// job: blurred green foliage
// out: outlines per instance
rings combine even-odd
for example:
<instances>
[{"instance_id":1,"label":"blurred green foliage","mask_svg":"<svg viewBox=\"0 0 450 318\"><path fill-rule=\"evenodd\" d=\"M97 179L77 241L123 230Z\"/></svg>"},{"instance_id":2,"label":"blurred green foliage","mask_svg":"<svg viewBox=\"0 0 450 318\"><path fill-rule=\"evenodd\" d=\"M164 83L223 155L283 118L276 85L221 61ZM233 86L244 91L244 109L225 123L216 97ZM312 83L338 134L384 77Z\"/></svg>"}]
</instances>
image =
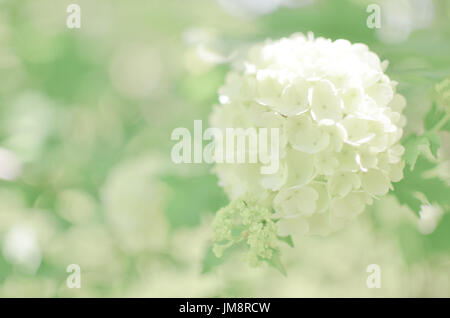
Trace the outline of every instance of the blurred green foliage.
<instances>
[{"instance_id":1,"label":"blurred green foliage","mask_svg":"<svg viewBox=\"0 0 450 318\"><path fill-rule=\"evenodd\" d=\"M8 152L0 161L0 296L70 297L75 296L182 296L450 296L450 220L447 212L434 232L427 236L418 233L415 214L391 197L379 201L350 228L328 238L306 238L293 249L287 246L283 253L290 278L286 279L270 268L249 269L238 253L219 268L209 248L212 215L229 202L207 164L175 165L170 159L170 134L176 126L191 129L194 118L206 120L217 97L216 92L229 68L197 55L199 46L205 45L212 51L227 55L251 43L310 31L319 36L365 43L383 59L389 59L388 75L399 82L399 90L408 100L406 133L422 134L437 111L428 112L432 105L431 89L450 73L450 3L446 1L423 1L433 5L433 19L425 26L414 28L419 12L406 1L400 1L409 8L395 13L410 24L405 39L387 43L377 30L366 28L366 0L330 1L318 0L295 8L281 7L265 15L233 16L213 0L134 1L78 0L82 11L80 29L67 29L66 24L68 0L0 0L0 149ZM450 143L448 132L438 133L441 146L433 166L439 172L427 183L406 178L405 197L420 187L430 198L448 202ZM365 267L373 262L383 268L383 289L367 290ZM68 264L79 264L82 271L82 288L73 290L66 286ZM420 157L416 169L427 163ZM416 212L419 204L409 205Z\"/></svg>"}]
</instances>

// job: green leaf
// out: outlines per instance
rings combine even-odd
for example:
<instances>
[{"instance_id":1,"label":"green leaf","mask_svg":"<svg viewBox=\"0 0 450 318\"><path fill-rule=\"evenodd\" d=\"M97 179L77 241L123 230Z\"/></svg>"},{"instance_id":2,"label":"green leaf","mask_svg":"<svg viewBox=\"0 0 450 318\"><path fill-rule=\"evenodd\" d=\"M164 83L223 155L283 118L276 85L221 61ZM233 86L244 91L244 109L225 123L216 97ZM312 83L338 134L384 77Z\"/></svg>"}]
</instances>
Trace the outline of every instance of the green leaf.
<instances>
[{"instance_id":1,"label":"green leaf","mask_svg":"<svg viewBox=\"0 0 450 318\"><path fill-rule=\"evenodd\" d=\"M440 147L440 142L439 137L436 132L432 131L429 131L422 136L426 138L427 138L429 144L429 148L434 158L437 158L437 152Z\"/></svg>"},{"instance_id":2,"label":"green leaf","mask_svg":"<svg viewBox=\"0 0 450 318\"><path fill-rule=\"evenodd\" d=\"M281 253L277 250L274 250L273 253L272 258L268 260L266 260L269 265L279 271L283 276L287 277L287 273L281 261L280 254Z\"/></svg>"},{"instance_id":3,"label":"green leaf","mask_svg":"<svg viewBox=\"0 0 450 318\"><path fill-rule=\"evenodd\" d=\"M429 160L420 155L428 151L437 159L437 153L440 147L440 141L437 132L444 130L450 131L450 122L448 114L434 102L431 108L425 116L424 121L425 132L421 135L413 134L404 139L403 144L405 148L404 159L411 169L404 169L404 177L401 181L394 185L394 194L401 204L405 204L418 214L424 200L423 195L429 202L438 204L445 208L450 202L450 187L442 180L438 177L426 177L427 173L436 168L438 163ZM419 193L421 197L417 197Z\"/></svg>"},{"instance_id":4,"label":"green leaf","mask_svg":"<svg viewBox=\"0 0 450 318\"><path fill-rule=\"evenodd\" d=\"M446 112L442 109L435 103L434 102L431 108L427 113L425 116L424 123L424 127L426 131L430 131L431 130L446 116ZM449 131L450 133L450 120L449 120L438 130L445 131Z\"/></svg>"},{"instance_id":5,"label":"green leaf","mask_svg":"<svg viewBox=\"0 0 450 318\"><path fill-rule=\"evenodd\" d=\"M218 258L213 251L213 249L212 245L210 245L207 250L203 260L202 269L202 274L208 273L218 266L224 263L225 259L225 255L222 255L222 257Z\"/></svg>"},{"instance_id":6,"label":"green leaf","mask_svg":"<svg viewBox=\"0 0 450 318\"><path fill-rule=\"evenodd\" d=\"M423 193L429 202L438 204L443 207L450 205L450 188L445 181L437 177L427 177L426 174L436 167L437 163L432 162L422 156L417 158L414 170L406 169L404 171L404 178L399 182L394 185L394 194L401 204L405 204L418 214L422 201L415 196L417 192Z\"/></svg>"},{"instance_id":7,"label":"green leaf","mask_svg":"<svg viewBox=\"0 0 450 318\"><path fill-rule=\"evenodd\" d=\"M201 273L204 274L211 272L217 267L223 264L235 253L239 250L242 250L244 245L243 243L238 243L224 250L222 257L217 257L213 250L214 244L210 244L207 249L202 263L202 269Z\"/></svg>"},{"instance_id":8,"label":"green leaf","mask_svg":"<svg viewBox=\"0 0 450 318\"><path fill-rule=\"evenodd\" d=\"M291 235L287 235L289 236L278 236L278 239L284 242L290 246L290 247L294 247L294 243L292 238Z\"/></svg>"},{"instance_id":9,"label":"green leaf","mask_svg":"<svg viewBox=\"0 0 450 318\"><path fill-rule=\"evenodd\" d=\"M417 159L424 149L429 149L432 154L436 159L437 155L437 152L440 146L439 138L435 132L430 131L420 136L416 134L411 134L404 140L403 144L405 148L404 158L406 162L410 167L410 170L413 170L416 163Z\"/></svg>"}]
</instances>

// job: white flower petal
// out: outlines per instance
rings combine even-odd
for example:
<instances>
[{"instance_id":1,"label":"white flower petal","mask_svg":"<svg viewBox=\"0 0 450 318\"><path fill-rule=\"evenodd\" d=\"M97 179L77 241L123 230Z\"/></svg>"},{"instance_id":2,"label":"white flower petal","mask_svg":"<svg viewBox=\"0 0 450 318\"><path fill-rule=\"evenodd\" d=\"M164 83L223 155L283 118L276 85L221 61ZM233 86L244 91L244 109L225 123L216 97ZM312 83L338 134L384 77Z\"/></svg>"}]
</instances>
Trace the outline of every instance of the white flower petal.
<instances>
[{"instance_id":1,"label":"white flower petal","mask_svg":"<svg viewBox=\"0 0 450 318\"><path fill-rule=\"evenodd\" d=\"M305 186L300 188L287 188L281 189L274 199L274 207L277 215L285 217L294 216L296 215L309 216L316 212L316 201L318 200L319 196L318 192L311 187Z\"/></svg>"},{"instance_id":2,"label":"white flower petal","mask_svg":"<svg viewBox=\"0 0 450 318\"><path fill-rule=\"evenodd\" d=\"M324 80L316 83L313 89L312 98L311 110L315 120L319 121L325 119L329 119L335 121L339 121L342 117L341 101L334 89L332 83L328 81Z\"/></svg>"},{"instance_id":3,"label":"white flower petal","mask_svg":"<svg viewBox=\"0 0 450 318\"><path fill-rule=\"evenodd\" d=\"M293 148L297 150L312 154L319 152L323 150L328 146L329 142L329 134L318 126L314 126L310 118L306 115L299 116L293 117L288 118L286 127L287 131L288 139Z\"/></svg>"},{"instance_id":4,"label":"white flower petal","mask_svg":"<svg viewBox=\"0 0 450 318\"><path fill-rule=\"evenodd\" d=\"M362 186L365 191L370 194L375 196L379 195L383 195L387 194L391 185L389 178L383 174L384 173L378 170L372 169L367 172L362 174L361 179L362 177Z\"/></svg>"}]
</instances>

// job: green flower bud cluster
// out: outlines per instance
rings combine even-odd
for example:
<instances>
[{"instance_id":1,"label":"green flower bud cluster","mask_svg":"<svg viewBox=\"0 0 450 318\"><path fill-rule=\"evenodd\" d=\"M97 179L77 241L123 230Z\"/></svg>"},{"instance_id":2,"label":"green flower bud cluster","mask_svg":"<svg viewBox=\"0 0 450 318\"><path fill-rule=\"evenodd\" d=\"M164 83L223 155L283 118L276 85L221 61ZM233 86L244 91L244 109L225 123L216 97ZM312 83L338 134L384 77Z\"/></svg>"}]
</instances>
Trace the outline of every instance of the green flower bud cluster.
<instances>
[{"instance_id":1,"label":"green flower bud cluster","mask_svg":"<svg viewBox=\"0 0 450 318\"><path fill-rule=\"evenodd\" d=\"M227 206L219 210L217 214L213 225L214 231L214 240L215 244L213 250L217 257L221 257L226 249L238 243L245 243L248 247L248 251L246 258L251 266L258 266L262 261L271 260L274 254L278 249L277 227L272 217L272 212L266 207L259 204L255 199L247 195L235 200L234 200Z\"/></svg>"}]
</instances>

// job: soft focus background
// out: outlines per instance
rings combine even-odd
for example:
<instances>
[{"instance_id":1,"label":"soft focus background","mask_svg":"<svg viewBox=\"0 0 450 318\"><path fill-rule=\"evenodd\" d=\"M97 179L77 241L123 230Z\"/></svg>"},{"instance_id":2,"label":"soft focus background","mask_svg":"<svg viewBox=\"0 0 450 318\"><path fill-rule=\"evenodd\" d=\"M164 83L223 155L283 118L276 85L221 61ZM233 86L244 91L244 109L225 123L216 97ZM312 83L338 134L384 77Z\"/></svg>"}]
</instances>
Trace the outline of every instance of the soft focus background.
<instances>
[{"instance_id":1,"label":"soft focus background","mask_svg":"<svg viewBox=\"0 0 450 318\"><path fill-rule=\"evenodd\" d=\"M450 2L425 0L368 1L274 0L149 0L145 1L89 0L0 0L0 296L75 297L79 296L190 297L244 296L283 297L361 296L450 297L450 217L446 214L432 234L424 235L418 231L417 214L401 205L391 195L378 201L346 229L327 238L305 238L292 249L286 245L282 254L288 274L287 279L270 267L250 268L239 254L214 269L207 253L210 235L210 224L215 212L228 202L208 164L174 165L170 159L172 129L181 126L193 130L193 119L207 119L227 70L226 57L254 42L310 31L319 36L365 43L383 59L389 59L388 76L400 82L398 89L408 99L406 132L421 132L423 115L431 106L431 88L450 73ZM449 183L450 134L442 134L439 158L443 164L439 174ZM377 2L382 8L382 29L368 29L366 6ZM382 267L382 289L368 289L366 267L374 262ZM71 2L81 5L81 29L68 29L66 8ZM66 287L68 264L80 264L82 273L80 290Z\"/></svg>"}]
</instances>

